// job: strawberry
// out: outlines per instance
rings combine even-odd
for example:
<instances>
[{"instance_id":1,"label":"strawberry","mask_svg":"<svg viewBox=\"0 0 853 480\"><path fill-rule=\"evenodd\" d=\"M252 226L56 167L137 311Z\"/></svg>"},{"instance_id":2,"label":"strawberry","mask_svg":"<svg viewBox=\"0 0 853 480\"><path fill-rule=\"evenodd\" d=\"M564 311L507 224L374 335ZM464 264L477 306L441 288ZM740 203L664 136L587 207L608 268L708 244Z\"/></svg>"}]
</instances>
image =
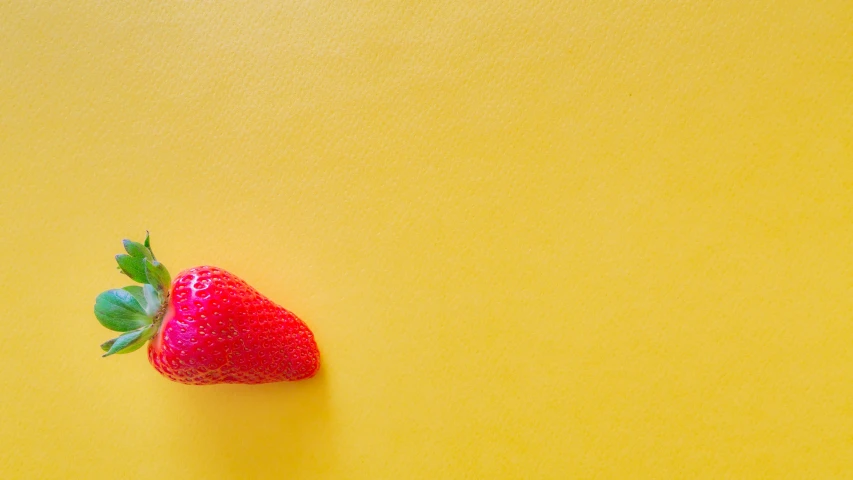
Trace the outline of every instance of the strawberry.
<instances>
[{"instance_id":1,"label":"strawberry","mask_svg":"<svg viewBox=\"0 0 853 480\"><path fill-rule=\"evenodd\" d=\"M222 383L239 383L250 384L298 380L312 377L319 367L319 352L313 335L306 324L289 311L272 302L236 276L219 268L208 266L200 266L183 271L172 281L167 270L154 256L148 235L143 244L124 239L125 254L116 255L120 271L142 285L109 290L97 296L94 309L96 317L104 327L124 334L101 345L105 356L135 351L148 342L148 358L155 369L168 378L181 383L198 385Z\"/></svg>"}]
</instances>

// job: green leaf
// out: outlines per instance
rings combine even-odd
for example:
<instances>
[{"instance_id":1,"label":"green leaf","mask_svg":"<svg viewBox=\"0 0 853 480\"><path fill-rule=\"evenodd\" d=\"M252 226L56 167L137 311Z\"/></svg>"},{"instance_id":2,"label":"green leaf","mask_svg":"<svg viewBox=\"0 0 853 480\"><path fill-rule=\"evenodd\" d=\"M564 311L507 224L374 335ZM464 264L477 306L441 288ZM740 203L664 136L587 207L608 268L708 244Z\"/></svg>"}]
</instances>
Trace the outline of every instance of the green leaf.
<instances>
[{"instance_id":1,"label":"green leaf","mask_svg":"<svg viewBox=\"0 0 853 480\"><path fill-rule=\"evenodd\" d=\"M156 260L150 261L147 259L143 259L143 262L148 283L155 287L160 292L168 292L171 285L171 279L167 270L163 264Z\"/></svg>"},{"instance_id":2,"label":"green leaf","mask_svg":"<svg viewBox=\"0 0 853 480\"><path fill-rule=\"evenodd\" d=\"M110 350L110 349L117 339L115 338L105 342L100 345L101 349L106 352Z\"/></svg>"},{"instance_id":3,"label":"green leaf","mask_svg":"<svg viewBox=\"0 0 853 480\"><path fill-rule=\"evenodd\" d=\"M124 247L128 254L136 258L143 258L154 259L149 249L140 243L125 239L123 242Z\"/></svg>"},{"instance_id":4,"label":"green leaf","mask_svg":"<svg viewBox=\"0 0 853 480\"><path fill-rule=\"evenodd\" d=\"M127 286L121 288L131 294L137 301L143 309L147 314L147 301L144 294L143 288L140 286Z\"/></svg>"},{"instance_id":5,"label":"green leaf","mask_svg":"<svg viewBox=\"0 0 853 480\"><path fill-rule=\"evenodd\" d=\"M150 243L150 234L147 230L146 232L146 236L144 241L144 245L148 250L151 253L152 259L156 259L151 248Z\"/></svg>"},{"instance_id":6,"label":"green leaf","mask_svg":"<svg viewBox=\"0 0 853 480\"><path fill-rule=\"evenodd\" d=\"M146 283L147 281L143 262L146 258L139 258L124 254L116 255L116 260L122 272L135 281L142 283Z\"/></svg>"},{"instance_id":7,"label":"green leaf","mask_svg":"<svg viewBox=\"0 0 853 480\"><path fill-rule=\"evenodd\" d=\"M102 293L97 297L94 309L95 316L102 325L111 330L123 332L133 330L151 324L153 320L146 315L142 307L132 294L123 289L113 289Z\"/></svg>"},{"instance_id":8,"label":"green leaf","mask_svg":"<svg viewBox=\"0 0 853 480\"><path fill-rule=\"evenodd\" d=\"M146 306L145 308L148 315L153 317L161 307L162 303L160 295L152 285L145 283L141 289L144 295L144 299L146 302Z\"/></svg>"},{"instance_id":9,"label":"green leaf","mask_svg":"<svg viewBox=\"0 0 853 480\"><path fill-rule=\"evenodd\" d=\"M152 324L126 333L114 339L104 343L101 347L102 349L109 344L103 357L109 356L117 353L121 354L133 352L141 347L152 337L156 330Z\"/></svg>"}]
</instances>

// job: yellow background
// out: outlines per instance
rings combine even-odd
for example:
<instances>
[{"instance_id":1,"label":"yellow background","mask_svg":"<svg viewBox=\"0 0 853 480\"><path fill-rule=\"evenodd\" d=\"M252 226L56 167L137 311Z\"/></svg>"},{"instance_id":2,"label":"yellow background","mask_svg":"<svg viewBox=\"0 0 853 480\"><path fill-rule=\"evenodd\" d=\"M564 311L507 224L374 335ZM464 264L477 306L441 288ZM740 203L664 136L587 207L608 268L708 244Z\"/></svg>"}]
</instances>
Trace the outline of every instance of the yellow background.
<instances>
[{"instance_id":1,"label":"yellow background","mask_svg":"<svg viewBox=\"0 0 853 480\"><path fill-rule=\"evenodd\" d=\"M4 479L66 478L279 479L853 478L853 18L853 1L577 2L320 2L52 2L43 0L0 3L0 320L0 470ZM207 262L231 270L306 320L316 333L325 361L320 376L309 381L279 385L190 387L169 382L153 371L142 353L101 359L98 344L111 336L92 316L93 299L100 291L125 284L112 264L123 237L139 238L150 228L155 252L173 272Z\"/></svg>"}]
</instances>

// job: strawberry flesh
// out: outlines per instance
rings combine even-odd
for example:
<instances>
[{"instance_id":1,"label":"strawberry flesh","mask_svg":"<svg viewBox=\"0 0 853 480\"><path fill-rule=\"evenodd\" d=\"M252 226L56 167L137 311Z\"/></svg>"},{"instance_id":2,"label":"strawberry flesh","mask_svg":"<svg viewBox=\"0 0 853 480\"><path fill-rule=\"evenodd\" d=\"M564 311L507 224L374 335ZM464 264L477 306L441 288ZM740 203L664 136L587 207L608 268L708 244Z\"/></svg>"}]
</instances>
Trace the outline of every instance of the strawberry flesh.
<instances>
[{"instance_id":1,"label":"strawberry flesh","mask_svg":"<svg viewBox=\"0 0 853 480\"><path fill-rule=\"evenodd\" d=\"M167 309L158 333L149 344L148 354L151 364L164 376L181 383L199 385L222 383L251 384L298 380L312 377L319 367L319 353L313 334L305 324L291 312L272 302L236 276L216 267L202 266L183 271L173 281Z\"/></svg>"}]
</instances>

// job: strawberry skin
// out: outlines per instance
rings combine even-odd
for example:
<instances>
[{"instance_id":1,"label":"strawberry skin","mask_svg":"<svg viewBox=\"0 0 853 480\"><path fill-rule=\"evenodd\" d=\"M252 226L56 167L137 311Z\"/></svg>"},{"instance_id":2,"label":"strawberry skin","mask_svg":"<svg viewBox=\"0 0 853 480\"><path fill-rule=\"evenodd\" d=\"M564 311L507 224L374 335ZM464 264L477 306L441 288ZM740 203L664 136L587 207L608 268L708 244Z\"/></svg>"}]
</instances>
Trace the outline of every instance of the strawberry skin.
<instances>
[{"instance_id":1,"label":"strawberry skin","mask_svg":"<svg viewBox=\"0 0 853 480\"><path fill-rule=\"evenodd\" d=\"M202 266L181 272L174 280L168 309L159 332L149 345L148 354L151 364L162 374L175 381L188 384L242 383L250 384L300 380L314 376L319 366L319 353L313 334L303 322L292 313L269 300L236 276L216 267Z\"/></svg>"},{"instance_id":2,"label":"strawberry skin","mask_svg":"<svg viewBox=\"0 0 853 480\"><path fill-rule=\"evenodd\" d=\"M143 245L125 239L127 254L117 256L120 270L143 285L105 291L96 299L95 316L108 329L126 333L101 345L107 356L135 351L148 342L148 359L156 370L173 381L193 385L225 383L255 384L306 379L314 376L320 365L319 352L313 334L304 322L291 312L272 302L238 277L217 267L201 266L182 271L172 282L165 267L156 260L147 237Z\"/></svg>"}]
</instances>

